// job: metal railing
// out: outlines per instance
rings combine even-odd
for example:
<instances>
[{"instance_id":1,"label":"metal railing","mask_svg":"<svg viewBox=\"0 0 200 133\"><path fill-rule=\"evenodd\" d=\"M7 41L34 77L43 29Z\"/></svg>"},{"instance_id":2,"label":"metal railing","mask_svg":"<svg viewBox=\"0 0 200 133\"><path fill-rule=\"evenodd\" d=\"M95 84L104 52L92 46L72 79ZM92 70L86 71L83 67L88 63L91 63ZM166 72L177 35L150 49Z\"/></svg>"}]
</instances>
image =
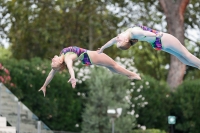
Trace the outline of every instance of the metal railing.
<instances>
[{"instance_id":1,"label":"metal railing","mask_svg":"<svg viewBox=\"0 0 200 133\"><path fill-rule=\"evenodd\" d=\"M16 127L17 133L52 133L55 131L53 131L46 125L41 121L39 120L37 116L22 103L21 103L15 95L1 83L0 84L0 115L4 117L6 117L8 123L14 127Z\"/></svg>"}]
</instances>

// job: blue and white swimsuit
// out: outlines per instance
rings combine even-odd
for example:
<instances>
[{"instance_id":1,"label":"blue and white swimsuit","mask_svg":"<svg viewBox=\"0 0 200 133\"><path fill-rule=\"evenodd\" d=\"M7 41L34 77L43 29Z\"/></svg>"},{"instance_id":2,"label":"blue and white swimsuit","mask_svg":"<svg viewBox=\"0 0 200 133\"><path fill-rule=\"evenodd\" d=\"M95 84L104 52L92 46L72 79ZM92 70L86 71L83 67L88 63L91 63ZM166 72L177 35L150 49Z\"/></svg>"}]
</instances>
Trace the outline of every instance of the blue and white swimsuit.
<instances>
[{"instance_id":1,"label":"blue and white swimsuit","mask_svg":"<svg viewBox=\"0 0 200 133\"><path fill-rule=\"evenodd\" d=\"M150 43L152 47L156 50L162 50L162 43L160 38L156 37L155 41L152 43ZM139 25L133 27L139 27L143 30L152 32L156 34L160 32L158 31L145 26Z\"/></svg>"}]
</instances>

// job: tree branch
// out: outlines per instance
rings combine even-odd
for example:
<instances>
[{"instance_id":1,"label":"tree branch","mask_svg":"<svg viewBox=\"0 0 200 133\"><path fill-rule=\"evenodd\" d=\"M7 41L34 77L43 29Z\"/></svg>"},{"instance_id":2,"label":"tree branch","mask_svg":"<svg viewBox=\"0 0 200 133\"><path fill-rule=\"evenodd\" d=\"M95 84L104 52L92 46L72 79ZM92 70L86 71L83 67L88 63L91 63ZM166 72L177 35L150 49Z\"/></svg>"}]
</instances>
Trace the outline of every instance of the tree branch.
<instances>
[{"instance_id":1,"label":"tree branch","mask_svg":"<svg viewBox=\"0 0 200 133\"><path fill-rule=\"evenodd\" d=\"M166 14L167 11L167 6L165 0L159 0L159 2L163 9Z\"/></svg>"},{"instance_id":2,"label":"tree branch","mask_svg":"<svg viewBox=\"0 0 200 133\"><path fill-rule=\"evenodd\" d=\"M167 16L173 13L177 11L176 10L178 11L178 6L179 8L180 4L176 4L178 3L174 0L159 0L160 4L161 5L165 15L166 15L167 19L169 17Z\"/></svg>"},{"instance_id":3,"label":"tree branch","mask_svg":"<svg viewBox=\"0 0 200 133\"><path fill-rule=\"evenodd\" d=\"M180 4L179 9L179 15L185 14L184 13L185 11L187 6L190 1L191 0L179 0Z\"/></svg>"}]
</instances>

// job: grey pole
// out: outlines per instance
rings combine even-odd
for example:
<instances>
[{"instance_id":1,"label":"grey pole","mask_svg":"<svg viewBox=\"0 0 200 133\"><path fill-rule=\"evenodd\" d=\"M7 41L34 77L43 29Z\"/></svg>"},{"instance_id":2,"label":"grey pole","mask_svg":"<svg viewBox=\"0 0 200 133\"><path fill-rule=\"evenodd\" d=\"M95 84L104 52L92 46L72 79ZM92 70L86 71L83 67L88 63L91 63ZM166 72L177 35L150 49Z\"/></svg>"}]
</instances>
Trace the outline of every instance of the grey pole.
<instances>
[{"instance_id":1,"label":"grey pole","mask_svg":"<svg viewBox=\"0 0 200 133\"><path fill-rule=\"evenodd\" d=\"M114 133L114 118L112 118L112 133Z\"/></svg>"},{"instance_id":2,"label":"grey pole","mask_svg":"<svg viewBox=\"0 0 200 133\"><path fill-rule=\"evenodd\" d=\"M174 133L174 131L173 124L170 124L170 133Z\"/></svg>"},{"instance_id":3,"label":"grey pole","mask_svg":"<svg viewBox=\"0 0 200 133\"><path fill-rule=\"evenodd\" d=\"M21 117L20 118L21 112L21 102L18 102L17 113L17 125L16 130L17 128L17 133L20 133L20 129Z\"/></svg>"},{"instance_id":4,"label":"grey pole","mask_svg":"<svg viewBox=\"0 0 200 133\"><path fill-rule=\"evenodd\" d=\"M38 121L37 124L38 133L41 133L41 121Z\"/></svg>"}]
</instances>

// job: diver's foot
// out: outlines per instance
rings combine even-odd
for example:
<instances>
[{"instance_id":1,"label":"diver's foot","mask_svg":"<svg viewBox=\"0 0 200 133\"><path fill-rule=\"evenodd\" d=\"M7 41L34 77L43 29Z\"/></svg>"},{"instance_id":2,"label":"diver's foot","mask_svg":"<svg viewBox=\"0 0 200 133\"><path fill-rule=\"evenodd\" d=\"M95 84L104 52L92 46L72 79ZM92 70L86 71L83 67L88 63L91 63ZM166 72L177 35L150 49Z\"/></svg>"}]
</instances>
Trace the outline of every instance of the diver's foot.
<instances>
[{"instance_id":1,"label":"diver's foot","mask_svg":"<svg viewBox=\"0 0 200 133\"><path fill-rule=\"evenodd\" d=\"M133 74L135 75L128 76L129 79L134 80L134 79L137 80L141 80L141 77L137 74Z\"/></svg>"}]
</instances>

